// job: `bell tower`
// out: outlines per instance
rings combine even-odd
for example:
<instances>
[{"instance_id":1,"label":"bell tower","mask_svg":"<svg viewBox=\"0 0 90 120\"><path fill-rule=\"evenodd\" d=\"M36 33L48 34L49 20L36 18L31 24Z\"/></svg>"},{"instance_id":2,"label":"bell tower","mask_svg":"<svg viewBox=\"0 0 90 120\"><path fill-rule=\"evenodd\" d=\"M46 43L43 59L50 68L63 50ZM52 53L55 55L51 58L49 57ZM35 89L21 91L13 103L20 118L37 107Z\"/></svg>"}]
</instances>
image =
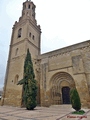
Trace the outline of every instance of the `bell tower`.
<instances>
[{"instance_id":1,"label":"bell tower","mask_svg":"<svg viewBox=\"0 0 90 120\"><path fill-rule=\"evenodd\" d=\"M12 29L12 33L10 46L8 59L7 64L6 74L5 79L4 87L2 99L2 106L4 103L4 105L21 106L22 104L22 86L17 85L17 82L23 78L24 63L26 55L27 49L29 48L32 58L32 62L35 59L37 59L37 57L40 53L40 46L41 32L40 25L37 25L37 22L35 18L35 10L36 6L34 4L31 0L26 0L23 4L22 13L21 17L20 17L18 22L16 21ZM34 70L35 70L35 66L34 62L33 62L34 66ZM37 81L37 78L36 79Z\"/></svg>"},{"instance_id":2,"label":"bell tower","mask_svg":"<svg viewBox=\"0 0 90 120\"><path fill-rule=\"evenodd\" d=\"M34 2L31 2L27 0L27 1L23 3L23 7L22 14L23 15L29 16L33 22L37 21L35 19L35 10L36 6L32 3Z\"/></svg>"}]
</instances>

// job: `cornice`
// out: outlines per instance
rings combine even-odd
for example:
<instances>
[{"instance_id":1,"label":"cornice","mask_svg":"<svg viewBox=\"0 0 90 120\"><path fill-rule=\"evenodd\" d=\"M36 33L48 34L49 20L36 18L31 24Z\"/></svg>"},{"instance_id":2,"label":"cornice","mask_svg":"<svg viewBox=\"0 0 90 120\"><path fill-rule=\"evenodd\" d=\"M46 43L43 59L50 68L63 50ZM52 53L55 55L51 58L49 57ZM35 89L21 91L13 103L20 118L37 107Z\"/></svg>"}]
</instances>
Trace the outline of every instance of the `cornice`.
<instances>
[{"instance_id":1,"label":"cornice","mask_svg":"<svg viewBox=\"0 0 90 120\"><path fill-rule=\"evenodd\" d=\"M39 56L38 55L38 59L42 59L47 57L51 58L55 56L62 55L70 54L70 52L71 52L78 49L79 50L84 50L90 47L90 40L87 40L87 41L79 43L69 46L62 48L49 52L42 54Z\"/></svg>"},{"instance_id":2,"label":"cornice","mask_svg":"<svg viewBox=\"0 0 90 120\"><path fill-rule=\"evenodd\" d=\"M29 38L26 38L18 42L11 45L9 46L12 47L17 46L17 45L25 42L26 41L30 43L32 46L38 50L40 50L40 48L35 45L30 41L27 39Z\"/></svg>"}]
</instances>

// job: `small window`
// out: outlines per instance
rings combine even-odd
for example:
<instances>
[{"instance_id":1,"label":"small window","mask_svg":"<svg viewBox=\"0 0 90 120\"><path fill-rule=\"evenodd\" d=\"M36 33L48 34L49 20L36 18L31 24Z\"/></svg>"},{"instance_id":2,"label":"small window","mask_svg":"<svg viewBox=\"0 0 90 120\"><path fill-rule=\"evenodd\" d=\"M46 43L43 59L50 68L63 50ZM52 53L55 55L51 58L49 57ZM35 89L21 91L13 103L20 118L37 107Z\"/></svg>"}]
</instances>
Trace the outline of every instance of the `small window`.
<instances>
[{"instance_id":1,"label":"small window","mask_svg":"<svg viewBox=\"0 0 90 120\"><path fill-rule=\"evenodd\" d=\"M18 38L22 37L21 36L22 29L21 27L18 31Z\"/></svg>"},{"instance_id":2,"label":"small window","mask_svg":"<svg viewBox=\"0 0 90 120\"><path fill-rule=\"evenodd\" d=\"M24 5L24 9L26 9L26 5Z\"/></svg>"},{"instance_id":3,"label":"small window","mask_svg":"<svg viewBox=\"0 0 90 120\"><path fill-rule=\"evenodd\" d=\"M35 9L33 5L32 9L34 12Z\"/></svg>"},{"instance_id":4,"label":"small window","mask_svg":"<svg viewBox=\"0 0 90 120\"><path fill-rule=\"evenodd\" d=\"M29 33L29 37L31 37L31 33Z\"/></svg>"},{"instance_id":5,"label":"small window","mask_svg":"<svg viewBox=\"0 0 90 120\"><path fill-rule=\"evenodd\" d=\"M15 52L15 57L18 53L18 47Z\"/></svg>"},{"instance_id":6,"label":"small window","mask_svg":"<svg viewBox=\"0 0 90 120\"><path fill-rule=\"evenodd\" d=\"M35 38L33 34L32 38L34 41Z\"/></svg>"},{"instance_id":7,"label":"small window","mask_svg":"<svg viewBox=\"0 0 90 120\"><path fill-rule=\"evenodd\" d=\"M16 75L14 80L14 84L17 84L18 83L19 75Z\"/></svg>"},{"instance_id":8,"label":"small window","mask_svg":"<svg viewBox=\"0 0 90 120\"><path fill-rule=\"evenodd\" d=\"M34 13L35 10L35 7L33 5L32 9Z\"/></svg>"},{"instance_id":9,"label":"small window","mask_svg":"<svg viewBox=\"0 0 90 120\"><path fill-rule=\"evenodd\" d=\"M30 9L30 5L28 5L28 9Z\"/></svg>"}]
</instances>

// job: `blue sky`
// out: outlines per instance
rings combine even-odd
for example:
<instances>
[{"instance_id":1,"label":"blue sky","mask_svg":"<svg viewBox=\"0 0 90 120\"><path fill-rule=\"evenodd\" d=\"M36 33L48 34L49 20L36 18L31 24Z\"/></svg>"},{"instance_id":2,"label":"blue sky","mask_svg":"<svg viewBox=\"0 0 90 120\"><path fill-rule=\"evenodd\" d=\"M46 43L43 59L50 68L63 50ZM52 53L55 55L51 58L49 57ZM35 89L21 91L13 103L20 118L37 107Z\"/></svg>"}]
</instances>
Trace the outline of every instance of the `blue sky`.
<instances>
[{"instance_id":1,"label":"blue sky","mask_svg":"<svg viewBox=\"0 0 90 120\"><path fill-rule=\"evenodd\" d=\"M36 15L37 23L41 25L42 32L41 41L41 52L43 53L57 49L70 45L84 41L90 39L90 0L47 0L33 0L36 6ZM11 38L11 33L13 25L16 20L17 22L20 16L21 16L22 4L25 0L3 0L1 1L0 2L0 12L1 10L0 19L0 87L2 87L4 82L5 73L8 55L9 50L9 46Z\"/></svg>"}]
</instances>

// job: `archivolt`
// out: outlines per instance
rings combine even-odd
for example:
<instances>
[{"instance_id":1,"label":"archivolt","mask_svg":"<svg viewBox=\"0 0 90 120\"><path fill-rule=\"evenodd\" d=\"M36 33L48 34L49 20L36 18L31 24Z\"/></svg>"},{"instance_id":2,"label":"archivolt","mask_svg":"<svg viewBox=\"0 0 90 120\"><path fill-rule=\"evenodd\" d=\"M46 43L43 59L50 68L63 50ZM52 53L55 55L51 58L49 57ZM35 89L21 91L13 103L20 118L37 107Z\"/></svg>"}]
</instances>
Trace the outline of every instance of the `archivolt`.
<instances>
[{"instance_id":1,"label":"archivolt","mask_svg":"<svg viewBox=\"0 0 90 120\"><path fill-rule=\"evenodd\" d=\"M60 102L61 96L62 93L61 92L62 86L63 88L62 83L65 83L65 86L67 86L71 88L71 87L75 87L75 84L73 79L71 75L65 72L58 72L60 73L55 73L57 74L53 75L50 81L50 88L51 98L52 104L60 104L61 100Z\"/></svg>"},{"instance_id":2,"label":"archivolt","mask_svg":"<svg viewBox=\"0 0 90 120\"><path fill-rule=\"evenodd\" d=\"M50 81L50 86L51 86L55 85L54 86L56 85L57 86L58 84L59 86L62 81L67 81L70 85L74 84L74 81L71 75L65 72L58 72L60 73L55 73L57 74L53 75Z\"/></svg>"}]
</instances>

